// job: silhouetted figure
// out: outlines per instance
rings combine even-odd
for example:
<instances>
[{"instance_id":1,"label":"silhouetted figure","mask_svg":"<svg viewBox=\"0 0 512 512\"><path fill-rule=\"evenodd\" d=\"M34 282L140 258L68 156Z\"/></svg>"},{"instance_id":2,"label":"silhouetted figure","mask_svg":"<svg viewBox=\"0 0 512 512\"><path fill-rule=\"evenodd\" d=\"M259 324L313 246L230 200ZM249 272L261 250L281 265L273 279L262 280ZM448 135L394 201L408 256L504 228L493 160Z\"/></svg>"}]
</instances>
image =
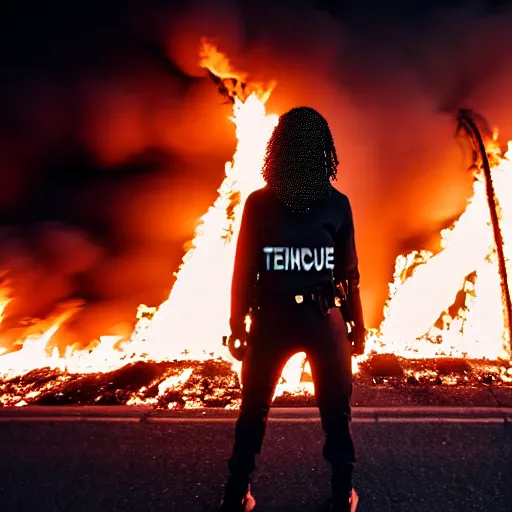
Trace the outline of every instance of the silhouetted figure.
<instances>
[{"instance_id":1,"label":"silhouetted figure","mask_svg":"<svg viewBox=\"0 0 512 512\"><path fill-rule=\"evenodd\" d=\"M351 207L348 198L333 187L330 180L336 179L338 160L328 122L316 111L307 107L298 107L282 115L268 143L263 173L267 186L250 194L244 208L236 252L232 287L229 348L232 354L242 361L242 404L236 427L234 448L229 463L230 474L220 510L246 511L254 509L255 501L250 492L250 477L255 468L255 456L260 453L269 410L277 383L287 360L297 352L306 352L311 368L317 402L326 436L323 454L332 467L332 510L346 511L355 510L357 496L352 488L352 475L355 458L354 447L350 429L352 381L351 358L353 351L363 352L365 330L359 290L359 272ZM344 283L349 299L342 311L353 320L350 343L346 321L336 300L338 283ZM245 318L249 313L251 317L250 333L245 330Z\"/></svg>"}]
</instances>

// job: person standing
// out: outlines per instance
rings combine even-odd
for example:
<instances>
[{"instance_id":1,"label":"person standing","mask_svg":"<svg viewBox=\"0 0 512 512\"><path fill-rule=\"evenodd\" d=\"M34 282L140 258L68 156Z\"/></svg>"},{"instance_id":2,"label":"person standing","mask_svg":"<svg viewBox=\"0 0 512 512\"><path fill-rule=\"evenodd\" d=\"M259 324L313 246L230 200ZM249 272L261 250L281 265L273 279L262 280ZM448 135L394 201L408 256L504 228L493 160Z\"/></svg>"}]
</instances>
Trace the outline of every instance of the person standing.
<instances>
[{"instance_id":1,"label":"person standing","mask_svg":"<svg viewBox=\"0 0 512 512\"><path fill-rule=\"evenodd\" d=\"M323 455L331 466L332 511L355 511L358 497L352 486L355 451L350 427L352 382L351 356L364 351L365 327L359 289L360 276L350 200L331 185L337 177L338 159L329 125L320 113L309 107L296 107L282 115L268 142L262 172L266 186L250 194L244 206L236 251L232 282L229 348L232 354L242 362L242 401L235 431L235 441L229 464L229 474L219 511L249 511L254 509L255 501L250 489L251 475L255 469L256 455L260 453L270 408L276 386L287 360L297 352L306 352L311 369L317 403L325 436ZM250 315L250 331L246 330L246 317ZM347 328L348 320L351 324L350 335Z\"/></svg>"}]
</instances>

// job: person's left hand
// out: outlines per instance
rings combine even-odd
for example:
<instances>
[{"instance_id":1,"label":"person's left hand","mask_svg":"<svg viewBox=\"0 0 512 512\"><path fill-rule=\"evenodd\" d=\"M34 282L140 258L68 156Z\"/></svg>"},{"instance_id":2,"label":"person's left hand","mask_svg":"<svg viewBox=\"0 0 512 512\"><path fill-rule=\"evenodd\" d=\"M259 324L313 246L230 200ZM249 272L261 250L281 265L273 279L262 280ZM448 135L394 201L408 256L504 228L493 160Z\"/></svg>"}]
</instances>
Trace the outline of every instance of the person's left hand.
<instances>
[{"instance_id":1,"label":"person's left hand","mask_svg":"<svg viewBox=\"0 0 512 512\"><path fill-rule=\"evenodd\" d=\"M245 355L247 348L247 339L242 339L242 341L239 337L235 338L232 334L228 339L227 345L230 353L237 361L242 361Z\"/></svg>"},{"instance_id":2,"label":"person's left hand","mask_svg":"<svg viewBox=\"0 0 512 512\"><path fill-rule=\"evenodd\" d=\"M245 327L245 323L240 325L236 325L231 327L231 334L227 341L227 345L231 355L239 361L242 361L246 352L247 348L248 333Z\"/></svg>"}]
</instances>

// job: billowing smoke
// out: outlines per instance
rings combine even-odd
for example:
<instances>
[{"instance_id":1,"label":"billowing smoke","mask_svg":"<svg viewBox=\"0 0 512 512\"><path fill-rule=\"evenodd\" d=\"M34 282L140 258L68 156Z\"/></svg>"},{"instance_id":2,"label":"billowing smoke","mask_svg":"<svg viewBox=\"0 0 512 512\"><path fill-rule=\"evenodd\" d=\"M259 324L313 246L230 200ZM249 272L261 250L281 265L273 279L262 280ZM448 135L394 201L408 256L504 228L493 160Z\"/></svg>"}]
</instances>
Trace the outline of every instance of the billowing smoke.
<instances>
[{"instance_id":1,"label":"billowing smoke","mask_svg":"<svg viewBox=\"0 0 512 512\"><path fill-rule=\"evenodd\" d=\"M236 142L229 108L198 65L199 40L206 36L229 56L234 66L249 73L254 80L278 82L268 104L268 111L278 113L304 103L319 109L331 122L341 163L337 186L351 197L354 208L363 279L363 297L370 323L378 325L396 254L414 248L436 248L439 231L463 210L472 186L466 157L455 139L454 110L463 105L479 110L501 129L504 137L512 137L509 14L490 4L488 9L461 6L412 10L407 2L389 2L371 15L363 2L344 8L341 2L249 2L218 0L172 3L154 0L143 2L56 2L25 14L9 1L1 17L7 29L0 36L3 76L0 88L0 254L3 282L12 299L4 309L0 346L8 347L32 325L28 318L53 318L64 306L77 308L55 340L60 347L70 342L82 345L101 334L130 332L138 303L159 304L168 294L186 242L192 235L195 223L215 197L226 160L231 158Z\"/></svg>"}]
</instances>

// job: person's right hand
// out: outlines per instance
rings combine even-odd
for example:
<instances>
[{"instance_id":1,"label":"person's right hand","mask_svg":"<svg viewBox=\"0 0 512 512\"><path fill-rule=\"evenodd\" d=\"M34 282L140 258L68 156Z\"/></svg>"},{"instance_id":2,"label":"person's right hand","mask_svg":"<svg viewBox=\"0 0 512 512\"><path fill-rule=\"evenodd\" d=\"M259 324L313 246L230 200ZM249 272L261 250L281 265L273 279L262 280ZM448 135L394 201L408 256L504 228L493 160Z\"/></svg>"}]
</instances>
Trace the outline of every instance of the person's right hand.
<instances>
[{"instance_id":1,"label":"person's right hand","mask_svg":"<svg viewBox=\"0 0 512 512\"><path fill-rule=\"evenodd\" d=\"M352 326L351 332L349 334L349 338L351 342L352 346L352 355L355 356L364 355L365 351L366 334L367 332L364 326L358 325L357 324Z\"/></svg>"}]
</instances>

